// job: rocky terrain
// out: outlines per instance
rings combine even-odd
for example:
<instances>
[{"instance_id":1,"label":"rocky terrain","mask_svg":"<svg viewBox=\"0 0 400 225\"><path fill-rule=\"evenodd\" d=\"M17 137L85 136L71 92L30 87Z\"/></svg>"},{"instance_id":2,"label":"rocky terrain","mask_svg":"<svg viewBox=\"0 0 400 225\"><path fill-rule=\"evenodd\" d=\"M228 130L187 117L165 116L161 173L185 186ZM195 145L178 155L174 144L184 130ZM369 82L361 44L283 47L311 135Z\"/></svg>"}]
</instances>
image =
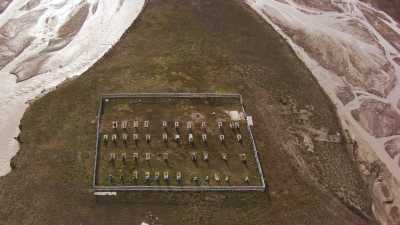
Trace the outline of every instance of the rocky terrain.
<instances>
[{"instance_id":1,"label":"rocky terrain","mask_svg":"<svg viewBox=\"0 0 400 225\"><path fill-rule=\"evenodd\" d=\"M364 2L353 0L334 1L280 0L248 0L247 3L254 9L284 37L312 72L336 106L344 128L348 129L357 142L359 156L365 161L372 162L379 159L387 169L387 180L382 179L378 182L391 183L390 191L394 193L395 198L384 206L386 210L383 223L388 224L399 224L400 220L398 208L399 204L400 159L397 154L400 150L397 144L400 131L400 86L397 82L400 78L400 26L397 20L400 10L397 6L400 1L368 1ZM364 163L360 163L360 167L364 167Z\"/></svg>"}]
</instances>

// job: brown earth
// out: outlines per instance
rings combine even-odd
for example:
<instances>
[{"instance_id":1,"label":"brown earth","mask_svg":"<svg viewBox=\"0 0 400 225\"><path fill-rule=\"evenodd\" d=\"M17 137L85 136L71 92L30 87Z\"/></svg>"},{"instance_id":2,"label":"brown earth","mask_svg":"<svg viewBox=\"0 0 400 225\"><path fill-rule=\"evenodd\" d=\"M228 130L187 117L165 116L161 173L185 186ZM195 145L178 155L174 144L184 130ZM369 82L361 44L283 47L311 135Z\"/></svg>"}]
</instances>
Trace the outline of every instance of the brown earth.
<instances>
[{"instance_id":1,"label":"brown earth","mask_svg":"<svg viewBox=\"0 0 400 225\"><path fill-rule=\"evenodd\" d=\"M368 189L350 158L343 142L326 142L314 140L310 130L323 130L332 135L341 132L334 108L311 74L279 35L261 19L237 1L215 0L153 0L116 46L101 60L78 79L68 82L31 105L21 121L21 149L12 162L13 171L0 179L0 224L140 224L143 220L155 224L274 224L278 225L325 224L349 225L374 224L370 209L371 201ZM118 197L96 199L89 191L92 178L95 144L95 121L99 94L113 92L163 92L237 92L242 94L246 103L246 111L255 118L255 137L269 186L268 192L228 193L119 193ZM313 151L306 151L304 140L313 145ZM305 138L298 139L299 134Z\"/></svg>"},{"instance_id":2,"label":"brown earth","mask_svg":"<svg viewBox=\"0 0 400 225\"><path fill-rule=\"evenodd\" d=\"M343 104L344 105L348 104L350 102L355 99L355 96L353 92L352 91L350 86L341 86L336 89L336 95Z\"/></svg>"},{"instance_id":3,"label":"brown earth","mask_svg":"<svg viewBox=\"0 0 400 225\"><path fill-rule=\"evenodd\" d=\"M393 159L399 154L400 154L400 138L393 138L385 143L385 150L389 156Z\"/></svg>"},{"instance_id":4,"label":"brown earth","mask_svg":"<svg viewBox=\"0 0 400 225\"><path fill-rule=\"evenodd\" d=\"M376 137L386 137L394 135L400 134L400 116L391 105L375 100L370 99L365 101L361 104L360 108L352 111L354 117L367 132Z\"/></svg>"},{"instance_id":5,"label":"brown earth","mask_svg":"<svg viewBox=\"0 0 400 225\"><path fill-rule=\"evenodd\" d=\"M58 33L58 37L63 38L67 38L72 37L78 33L81 28L86 20L89 13L89 3L85 3L81 5L80 4L80 8L70 16L69 20L67 21L59 28Z\"/></svg>"},{"instance_id":6,"label":"brown earth","mask_svg":"<svg viewBox=\"0 0 400 225\"><path fill-rule=\"evenodd\" d=\"M368 3L377 8L385 12L391 16L400 23L400 0L360 0L367 3Z\"/></svg>"}]
</instances>

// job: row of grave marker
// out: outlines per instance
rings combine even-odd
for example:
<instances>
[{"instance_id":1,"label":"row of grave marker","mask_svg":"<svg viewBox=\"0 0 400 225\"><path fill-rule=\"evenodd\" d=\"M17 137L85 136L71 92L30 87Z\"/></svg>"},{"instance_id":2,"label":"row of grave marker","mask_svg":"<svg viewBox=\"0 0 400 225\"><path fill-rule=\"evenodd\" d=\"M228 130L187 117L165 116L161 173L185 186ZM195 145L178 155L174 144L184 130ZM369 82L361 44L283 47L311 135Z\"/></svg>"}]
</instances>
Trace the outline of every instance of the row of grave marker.
<instances>
[{"instance_id":1,"label":"row of grave marker","mask_svg":"<svg viewBox=\"0 0 400 225\"><path fill-rule=\"evenodd\" d=\"M161 177L160 173L159 171L155 171L153 176L151 176L151 172L149 171L145 171L144 176L144 180L147 182L156 181L160 181ZM137 170L134 170L132 174L132 179L134 182L139 180L139 174ZM170 180L169 172L168 171L164 171L162 175L162 179L167 182ZM183 179L182 172L178 171L175 178L177 182L181 183ZM216 182L220 182L221 181L221 177L218 173L214 173L213 178ZM201 179L199 176L192 176L190 181L194 182L199 183ZM109 183L112 184L114 183L114 178L112 174L109 174L108 179ZM124 175L119 175L119 179L121 183L125 183L125 179ZM250 180L248 176L243 176L243 181L248 184ZM224 181L229 184L230 180L230 176L224 176ZM204 180L204 181L208 183L210 181L210 177L205 175Z\"/></svg>"},{"instance_id":2,"label":"row of grave marker","mask_svg":"<svg viewBox=\"0 0 400 225\"><path fill-rule=\"evenodd\" d=\"M112 128L114 129L118 129L120 124L122 129L128 129L129 127L129 122L128 120L124 120L120 122L118 121L112 121ZM230 121L229 123L229 127L233 129L239 129L240 125L239 121ZM150 126L150 122L149 120L145 120L144 122L143 120L143 128L149 128ZM193 125L193 121L187 121L186 124L186 128L188 129L192 129ZM139 123L141 123L137 120L133 120L133 128L139 128ZM225 126L224 125L223 121L218 121L217 124L218 128L221 129ZM168 128L168 122L163 120L161 124L164 129ZM201 126L202 130L207 128L207 124L204 120L202 123L201 121ZM175 120L174 125L176 129L180 128L180 122Z\"/></svg>"},{"instance_id":3,"label":"row of grave marker","mask_svg":"<svg viewBox=\"0 0 400 225\"><path fill-rule=\"evenodd\" d=\"M114 163L117 159L117 154L115 153L110 153L109 156L109 161ZM245 153L240 153L239 156L240 160L244 163L247 163L247 154ZM191 160L195 162L196 161L198 160L198 153L196 152L190 152ZM202 157L203 155L202 159L207 162L209 159L209 155L207 152L203 152ZM135 161L139 161L139 153L133 153L131 158ZM166 162L168 162L169 158L169 154L167 153L163 153L162 155L162 159ZM221 159L227 162L228 158L228 154L226 153L221 153ZM127 158L127 154L125 153L121 153L121 157L120 159L124 162L126 162ZM147 152L148 153L144 153L145 159L147 161L151 160L151 153Z\"/></svg>"},{"instance_id":4,"label":"row of grave marker","mask_svg":"<svg viewBox=\"0 0 400 225\"><path fill-rule=\"evenodd\" d=\"M122 136L122 140L124 144L127 144L129 135L127 133L123 133ZM194 136L191 132L188 135L188 144L193 144L194 142ZM109 140L110 139L108 134L103 134L103 142L106 146L108 144ZM182 139L180 134L176 133L174 136L174 140L176 143L180 143L181 139ZM133 140L136 144L139 140L139 134L133 132L132 137ZM236 140L238 143L242 143L243 139L242 135L238 132L236 135ZM111 134L111 141L116 144L116 143L118 139L118 134ZM221 133L218 137L219 142L222 144L225 142L225 135ZM207 134L202 132L201 136L201 140L203 143L207 143ZM166 133L162 133L162 138L163 142L167 143L168 141L168 134ZM147 143L151 143L151 134L145 134L145 139Z\"/></svg>"}]
</instances>

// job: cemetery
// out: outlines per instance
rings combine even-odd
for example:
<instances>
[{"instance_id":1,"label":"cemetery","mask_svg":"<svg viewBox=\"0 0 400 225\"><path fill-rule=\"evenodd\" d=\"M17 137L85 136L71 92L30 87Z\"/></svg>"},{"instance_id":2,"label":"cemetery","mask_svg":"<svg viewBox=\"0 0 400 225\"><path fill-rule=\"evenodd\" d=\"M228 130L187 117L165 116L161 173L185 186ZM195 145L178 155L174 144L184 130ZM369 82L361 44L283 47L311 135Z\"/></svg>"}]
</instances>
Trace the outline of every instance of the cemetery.
<instances>
[{"instance_id":1,"label":"cemetery","mask_svg":"<svg viewBox=\"0 0 400 225\"><path fill-rule=\"evenodd\" d=\"M178 93L145 93L141 94L111 94L101 95L97 118L97 131L96 154L94 168L93 189L98 192L111 191L265 191L265 183L255 142L252 132L253 120L251 116L245 114L241 95L235 94Z\"/></svg>"}]
</instances>

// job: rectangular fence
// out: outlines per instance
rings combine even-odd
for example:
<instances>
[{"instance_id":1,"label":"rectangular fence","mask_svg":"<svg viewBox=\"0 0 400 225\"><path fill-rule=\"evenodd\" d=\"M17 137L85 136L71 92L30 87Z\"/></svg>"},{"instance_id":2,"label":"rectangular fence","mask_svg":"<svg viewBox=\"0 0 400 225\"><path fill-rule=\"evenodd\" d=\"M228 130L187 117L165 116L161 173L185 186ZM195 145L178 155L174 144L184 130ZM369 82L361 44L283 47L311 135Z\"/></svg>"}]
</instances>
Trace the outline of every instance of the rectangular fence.
<instances>
[{"instance_id":1,"label":"rectangular fence","mask_svg":"<svg viewBox=\"0 0 400 225\"><path fill-rule=\"evenodd\" d=\"M257 166L257 170L259 174L261 185L257 186L215 186L195 185L173 186L145 186L141 185L125 186L121 186L117 185L113 186L102 186L97 184L99 152L100 150L100 129L101 117L103 112L105 99L141 98L186 98L190 99L203 98L220 99L227 98L232 98L236 99L240 102L243 113L246 114L243 104L243 100L241 94L227 94L205 93L115 93L113 94L104 94L100 96L99 101L100 101L97 116L96 146L96 151L94 164L92 190L95 192L136 191L168 191L172 192L191 191L195 191L199 192L206 191L266 191L266 184L264 174L259 157L259 155L253 135L251 126L247 123L247 129L250 135L253 152Z\"/></svg>"}]
</instances>

